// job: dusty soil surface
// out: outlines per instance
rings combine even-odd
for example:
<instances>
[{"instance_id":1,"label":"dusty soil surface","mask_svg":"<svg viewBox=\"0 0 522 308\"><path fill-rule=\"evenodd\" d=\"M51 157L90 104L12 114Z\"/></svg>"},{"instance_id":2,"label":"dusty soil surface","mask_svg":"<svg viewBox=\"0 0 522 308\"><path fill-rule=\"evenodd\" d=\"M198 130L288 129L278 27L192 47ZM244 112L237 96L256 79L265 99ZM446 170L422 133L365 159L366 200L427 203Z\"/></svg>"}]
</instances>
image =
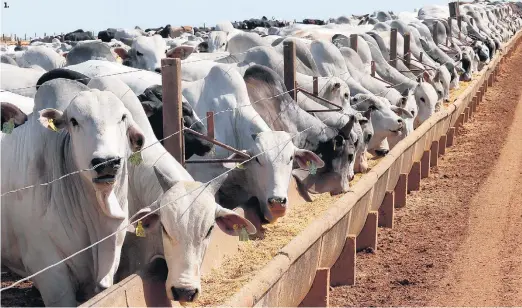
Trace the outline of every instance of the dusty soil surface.
<instances>
[{"instance_id":1,"label":"dusty soil surface","mask_svg":"<svg viewBox=\"0 0 522 308\"><path fill-rule=\"evenodd\" d=\"M407 207L396 210L394 229L379 229L377 252L371 253L358 253L356 286L334 288L330 295L331 306L522 306L522 197L519 193L522 189L522 74L522 49L518 49L504 67L497 83L489 89L473 120L460 129L455 145L449 149L444 157L439 158L439 166L431 169L431 175L421 183L421 190L408 196Z\"/></svg>"}]
</instances>

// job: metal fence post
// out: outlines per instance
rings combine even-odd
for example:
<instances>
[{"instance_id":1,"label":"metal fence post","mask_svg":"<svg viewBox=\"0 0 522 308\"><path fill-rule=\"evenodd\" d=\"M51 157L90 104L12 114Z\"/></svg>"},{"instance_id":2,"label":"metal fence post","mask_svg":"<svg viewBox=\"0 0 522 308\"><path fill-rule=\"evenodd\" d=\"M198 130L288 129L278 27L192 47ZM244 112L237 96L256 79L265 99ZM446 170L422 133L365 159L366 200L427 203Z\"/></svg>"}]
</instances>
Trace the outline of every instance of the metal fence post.
<instances>
[{"instance_id":1,"label":"metal fence post","mask_svg":"<svg viewBox=\"0 0 522 308\"><path fill-rule=\"evenodd\" d=\"M356 34L351 34L350 37L350 45L352 49L356 52L358 52L358 35Z\"/></svg>"},{"instance_id":2,"label":"metal fence post","mask_svg":"<svg viewBox=\"0 0 522 308\"><path fill-rule=\"evenodd\" d=\"M164 138L173 135L173 136L163 141L164 147L180 164L184 165L183 137L182 108L181 68L181 60L177 58L165 58L161 60L162 70L162 76L163 114L163 126Z\"/></svg>"},{"instance_id":3,"label":"metal fence post","mask_svg":"<svg viewBox=\"0 0 522 308\"><path fill-rule=\"evenodd\" d=\"M291 40L284 42L284 79L285 85L291 97L295 100L297 99L296 82L296 53L295 42Z\"/></svg>"},{"instance_id":4,"label":"metal fence post","mask_svg":"<svg viewBox=\"0 0 522 308\"><path fill-rule=\"evenodd\" d=\"M390 65L395 68L396 68L397 62L397 30L396 28L392 28L391 30L390 45Z\"/></svg>"},{"instance_id":5,"label":"metal fence post","mask_svg":"<svg viewBox=\"0 0 522 308\"><path fill-rule=\"evenodd\" d=\"M405 63L408 69L410 69L411 59L411 47L410 49L411 38L410 33L405 33L404 36L404 55L406 63Z\"/></svg>"}]
</instances>

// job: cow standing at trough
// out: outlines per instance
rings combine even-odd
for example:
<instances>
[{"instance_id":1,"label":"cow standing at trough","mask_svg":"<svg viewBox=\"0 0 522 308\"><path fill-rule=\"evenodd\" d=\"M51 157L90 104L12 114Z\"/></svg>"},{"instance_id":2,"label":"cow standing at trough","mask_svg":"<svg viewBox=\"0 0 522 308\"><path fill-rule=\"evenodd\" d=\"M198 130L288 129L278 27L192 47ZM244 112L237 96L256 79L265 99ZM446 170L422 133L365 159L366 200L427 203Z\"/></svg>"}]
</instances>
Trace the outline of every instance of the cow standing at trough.
<instances>
[{"instance_id":1,"label":"cow standing at trough","mask_svg":"<svg viewBox=\"0 0 522 308\"><path fill-rule=\"evenodd\" d=\"M165 259L168 269L166 284L166 293L169 299L184 302L194 301L201 294L200 269L213 227L215 223L227 234L236 236L243 226L251 234L255 233L255 229L250 222L234 212L224 208L215 202L214 195L226 176L215 179L208 185L195 181L188 173L161 144L157 142L146 115L138 99L121 80L112 77L95 78L89 82L89 87L112 92L120 98L142 130L145 137L144 149L141 153L142 161L139 165L129 165L129 206L130 222L141 218L146 237L127 236L123 247L121 262L116 275L116 282L121 280L141 269L145 265L159 257ZM128 231L136 234L136 229L133 225Z\"/></svg>"},{"instance_id":2,"label":"cow standing at trough","mask_svg":"<svg viewBox=\"0 0 522 308\"><path fill-rule=\"evenodd\" d=\"M140 150L144 143L144 137L128 111L113 93L91 90L75 81L56 80L39 89L35 101L37 106L52 102L57 109L47 108L33 114L26 123L9 134L2 135L2 193L37 183L35 187L2 196L2 264L21 276L28 276L86 247L125 226L128 221L127 197L128 189L128 173L127 158L133 152ZM125 235L123 231L87 251L36 276L33 280L47 306L77 306L77 298L88 297L112 285ZM38 186L62 175L84 169L90 169L47 186Z\"/></svg>"}]
</instances>

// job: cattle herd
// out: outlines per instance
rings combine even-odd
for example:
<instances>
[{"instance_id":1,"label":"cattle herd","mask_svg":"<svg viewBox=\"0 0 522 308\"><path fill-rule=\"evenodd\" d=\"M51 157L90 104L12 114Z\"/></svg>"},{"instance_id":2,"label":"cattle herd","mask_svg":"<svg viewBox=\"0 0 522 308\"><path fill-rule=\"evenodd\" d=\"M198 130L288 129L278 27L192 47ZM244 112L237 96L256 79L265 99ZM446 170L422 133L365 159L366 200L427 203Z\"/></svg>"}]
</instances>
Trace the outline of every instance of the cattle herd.
<instances>
[{"instance_id":1,"label":"cattle herd","mask_svg":"<svg viewBox=\"0 0 522 308\"><path fill-rule=\"evenodd\" d=\"M1 167L1 245L2 264L24 278L52 265L32 278L46 305L74 306L121 280L158 257L165 258L168 268L166 287L168 298L182 302L193 302L201 291L200 268L214 224L229 235L255 234L261 223L274 223L288 212L288 188L293 175L302 193L345 193L354 174L368 171L366 155L383 156L449 100L449 90L459 88L459 81L469 81L522 26L521 8L517 3L487 1L459 5L459 19L451 19L448 6L427 5L414 12L377 12L361 16L344 16L326 21L308 19L303 23L287 23L264 18L232 23L223 22L210 29L168 26L145 30L109 28L96 36L79 30L60 37L32 41L28 46L1 46L1 112L2 126ZM229 158L228 162L181 165L162 145L163 136L162 58L181 58L182 67L182 114L184 126L206 135L204 115L211 110L215 113L215 139L248 154L251 158L239 164L241 156L216 146L188 131L183 131L186 160ZM318 96L343 107L341 111L315 112L307 111L336 108L316 97L300 91L294 98L284 85L284 44L292 40L296 48L296 80L301 88L313 92L313 76L318 77ZM390 29L397 29L398 59L390 65ZM249 220L231 210L237 207L245 207L257 214ZM410 54L403 54L404 35L410 35ZM66 258L88 247L83 253Z\"/></svg>"}]
</instances>

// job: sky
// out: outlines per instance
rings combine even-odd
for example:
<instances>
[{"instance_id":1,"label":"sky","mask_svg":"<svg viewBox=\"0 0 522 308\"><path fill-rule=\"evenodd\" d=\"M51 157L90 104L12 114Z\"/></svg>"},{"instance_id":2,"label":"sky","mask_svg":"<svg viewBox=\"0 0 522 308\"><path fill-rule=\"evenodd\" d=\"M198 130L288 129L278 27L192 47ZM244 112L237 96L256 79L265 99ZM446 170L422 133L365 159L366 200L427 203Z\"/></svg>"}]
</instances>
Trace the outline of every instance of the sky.
<instances>
[{"instance_id":1,"label":"sky","mask_svg":"<svg viewBox=\"0 0 522 308\"><path fill-rule=\"evenodd\" d=\"M185 25L200 26L204 24L212 26L217 22L228 20L232 21L263 17L300 21L305 18L326 19L342 15L371 13L375 10L412 11L427 4L447 5L448 0L294 0L186 0L90 0L86 1L64 0L2 0L1 11L1 33L7 35L15 34L29 37L40 36L63 32L65 33L80 29L97 32L109 28L133 28L138 25L143 29L150 27L157 27L169 24L176 26ZM8 8L4 8L4 1L7 1Z\"/></svg>"}]
</instances>

